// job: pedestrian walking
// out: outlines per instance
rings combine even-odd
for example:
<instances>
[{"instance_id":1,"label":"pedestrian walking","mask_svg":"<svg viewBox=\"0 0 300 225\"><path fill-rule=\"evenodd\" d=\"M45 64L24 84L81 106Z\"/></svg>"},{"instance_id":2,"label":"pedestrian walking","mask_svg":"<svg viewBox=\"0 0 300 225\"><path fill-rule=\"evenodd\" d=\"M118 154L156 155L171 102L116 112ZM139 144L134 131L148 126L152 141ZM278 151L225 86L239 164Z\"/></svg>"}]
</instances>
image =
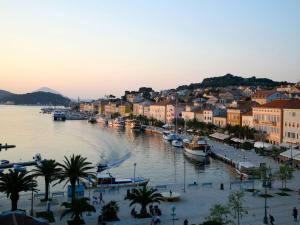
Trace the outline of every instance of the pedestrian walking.
<instances>
[{"instance_id":1,"label":"pedestrian walking","mask_svg":"<svg viewBox=\"0 0 300 225\"><path fill-rule=\"evenodd\" d=\"M189 220L185 219L183 225L188 225L188 221Z\"/></svg>"},{"instance_id":2,"label":"pedestrian walking","mask_svg":"<svg viewBox=\"0 0 300 225\"><path fill-rule=\"evenodd\" d=\"M271 225L274 225L275 220L273 216L270 214L269 216L269 220Z\"/></svg>"},{"instance_id":3,"label":"pedestrian walking","mask_svg":"<svg viewBox=\"0 0 300 225\"><path fill-rule=\"evenodd\" d=\"M103 199L103 195L101 191L100 193L99 200L99 204L103 203L101 202L105 203Z\"/></svg>"},{"instance_id":4,"label":"pedestrian walking","mask_svg":"<svg viewBox=\"0 0 300 225\"><path fill-rule=\"evenodd\" d=\"M296 207L294 207L293 210L293 215L294 221L297 221L298 213L298 211Z\"/></svg>"}]
</instances>

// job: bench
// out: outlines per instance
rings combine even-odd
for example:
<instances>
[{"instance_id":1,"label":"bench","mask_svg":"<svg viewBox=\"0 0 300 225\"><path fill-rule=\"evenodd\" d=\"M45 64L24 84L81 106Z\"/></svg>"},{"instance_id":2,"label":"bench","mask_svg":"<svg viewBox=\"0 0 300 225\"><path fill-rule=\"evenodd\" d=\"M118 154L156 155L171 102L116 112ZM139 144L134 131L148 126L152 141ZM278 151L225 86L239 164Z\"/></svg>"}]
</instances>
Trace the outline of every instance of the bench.
<instances>
[{"instance_id":1,"label":"bench","mask_svg":"<svg viewBox=\"0 0 300 225\"><path fill-rule=\"evenodd\" d=\"M167 189L167 185L158 185L154 187L157 189Z\"/></svg>"},{"instance_id":2,"label":"bench","mask_svg":"<svg viewBox=\"0 0 300 225\"><path fill-rule=\"evenodd\" d=\"M207 187L211 188L212 187L212 183L210 182L205 182L207 183L202 183L202 187Z\"/></svg>"},{"instance_id":3,"label":"bench","mask_svg":"<svg viewBox=\"0 0 300 225\"><path fill-rule=\"evenodd\" d=\"M64 197L64 192L53 192L52 195L52 199L54 197L58 197L59 196Z\"/></svg>"}]
</instances>

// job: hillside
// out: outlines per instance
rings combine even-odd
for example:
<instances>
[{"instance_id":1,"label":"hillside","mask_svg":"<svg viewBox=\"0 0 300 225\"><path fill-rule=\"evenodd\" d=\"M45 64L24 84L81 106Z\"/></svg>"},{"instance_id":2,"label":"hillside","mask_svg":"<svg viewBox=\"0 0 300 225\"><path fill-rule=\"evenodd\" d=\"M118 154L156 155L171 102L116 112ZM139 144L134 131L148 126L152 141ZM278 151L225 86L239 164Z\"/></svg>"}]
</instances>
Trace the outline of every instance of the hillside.
<instances>
[{"instance_id":1,"label":"hillside","mask_svg":"<svg viewBox=\"0 0 300 225\"><path fill-rule=\"evenodd\" d=\"M32 92L34 93L20 94L13 94L0 98L0 103L5 104L7 103L19 105L67 105L70 103L70 99L67 98L57 94L55 94L48 92Z\"/></svg>"},{"instance_id":2,"label":"hillside","mask_svg":"<svg viewBox=\"0 0 300 225\"><path fill-rule=\"evenodd\" d=\"M7 92L9 91L1 90L0 88L0 99L7 96L11 95L13 93Z\"/></svg>"},{"instance_id":3,"label":"hillside","mask_svg":"<svg viewBox=\"0 0 300 225\"><path fill-rule=\"evenodd\" d=\"M254 77L246 78L241 77L232 75L230 74L225 74L227 75L216 77L206 78L201 82L203 83L195 83L188 85L179 86L177 89L180 90L184 89L188 89L205 88L212 87L216 88L216 87L237 86L259 86L267 88L272 88L279 85L285 84L289 84L288 82L284 81L285 82L280 82L274 81L270 79L264 78L258 78Z\"/></svg>"}]
</instances>

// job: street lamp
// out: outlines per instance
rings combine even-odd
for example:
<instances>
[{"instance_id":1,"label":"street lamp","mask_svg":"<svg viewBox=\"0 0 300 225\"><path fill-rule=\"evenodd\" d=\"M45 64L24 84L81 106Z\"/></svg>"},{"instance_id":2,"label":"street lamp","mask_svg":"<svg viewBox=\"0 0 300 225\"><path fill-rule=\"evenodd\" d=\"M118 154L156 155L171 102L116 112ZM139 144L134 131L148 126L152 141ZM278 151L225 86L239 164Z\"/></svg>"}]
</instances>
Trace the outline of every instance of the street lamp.
<instances>
[{"instance_id":1,"label":"street lamp","mask_svg":"<svg viewBox=\"0 0 300 225\"><path fill-rule=\"evenodd\" d=\"M136 167L137 163L134 163L134 178L133 182L135 183L135 178L136 174L135 176L136 172Z\"/></svg>"},{"instance_id":2,"label":"street lamp","mask_svg":"<svg viewBox=\"0 0 300 225\"><path fill-rule=\"evenodd\" d=\"M173 205L171 207L172 214L171 212L173 224L174 225L176 219L175 218L176 212L175 214L176 207L177 206Z\"/></svg>"},{"instance_id":3,"label":"street lamp","mask_svg":"<svg viewBox=\"0 0 300 225\"><path fill-rule=\"evenodd\" d=\"M184 186L183 191L186 192L186 163L184 158Z\"/></svg>"},{"instance_id":4,"label":"street lamp","mask_svg":"<svg viewBox=\"0 0 300 225\"><path fill-rule=\"evenodd\" d=\"M265 188L265 198L264 213L264 218L263 220L264 224L268 224L267 209L267 188L270 184L272 173L271 175L271 170L269 167L269 172L265 166L265 174L263 183Z\"/></svg>"}]
</instances>

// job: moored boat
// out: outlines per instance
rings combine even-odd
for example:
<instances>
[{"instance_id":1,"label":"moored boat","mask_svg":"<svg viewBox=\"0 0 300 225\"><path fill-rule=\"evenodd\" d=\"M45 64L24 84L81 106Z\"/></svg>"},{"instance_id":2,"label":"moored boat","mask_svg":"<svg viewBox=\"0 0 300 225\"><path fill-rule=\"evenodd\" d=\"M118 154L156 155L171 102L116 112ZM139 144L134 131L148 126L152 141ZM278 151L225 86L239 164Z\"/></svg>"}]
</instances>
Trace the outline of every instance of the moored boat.
<instances>
[{"instance_id":1,"label":"moored boat","mask_svg":"<svg viewBox=\"0 0 300 225\"><path fill-rule=\"evenodd\" d=\"M96 119L97 123L98 123L106 125L108 124L108 120L104 117L100 116Z\"/></svg>"},{"instance_id":2,"label":"moored boat","mask_svg":"<svg viewBox=\"0 0 300 225\"><path fill-rule=\"evenodd\" d=\"M113 127L119 128L123 128L125 124L123 119L120 117L119 117L113 120Z\"/></svg>"},{"instance_id":3,"label":"moored boat","mask_svg":"<svg viewBox=\"0 0 300 225\"><path fill-rule=\"evenodd\" d=\"M195 137L191 140L185 140L184 143L184 148L185 152L189 153L190 154L196 155L203 158L204 159L208 156L210 149L210 147L207 142L204 138Z\"/></svg>"},{"instance_id":4,"label":"moored boat","mask_svg":"<svg viewBox=\"0 0 300 225\"><path fill-rule=\"evenodd\" d=\"M53 116L54 121L65 121L66 120L66 116L64 112L60 111L54 111Z\"/></svg>"},{"instance_id":5,"label":"moored boat","mask_svg":"<svg viewBox=\"0 0 300 225\"><path fill-rule=\"evenodd\" d=\"M102 175L101 173L97 175L96 186L102 188L111 188L124 187L137 186L141 186L146 185L149 181L149 179L145 179L141 177L119 179L117 179L109 174Z\"/></svg>"},{"instance_id":6,"label":"moored boat","mask_svg":"<svg viewBox=\"0 0 300 225\"><path fill-rule=\"evenodd\" d=\"M171 144L173 144L171 145L178 148L182 148L183 146L183 141L179 139L177 140L173 140Z\"/></svg>"}]
</instances>

